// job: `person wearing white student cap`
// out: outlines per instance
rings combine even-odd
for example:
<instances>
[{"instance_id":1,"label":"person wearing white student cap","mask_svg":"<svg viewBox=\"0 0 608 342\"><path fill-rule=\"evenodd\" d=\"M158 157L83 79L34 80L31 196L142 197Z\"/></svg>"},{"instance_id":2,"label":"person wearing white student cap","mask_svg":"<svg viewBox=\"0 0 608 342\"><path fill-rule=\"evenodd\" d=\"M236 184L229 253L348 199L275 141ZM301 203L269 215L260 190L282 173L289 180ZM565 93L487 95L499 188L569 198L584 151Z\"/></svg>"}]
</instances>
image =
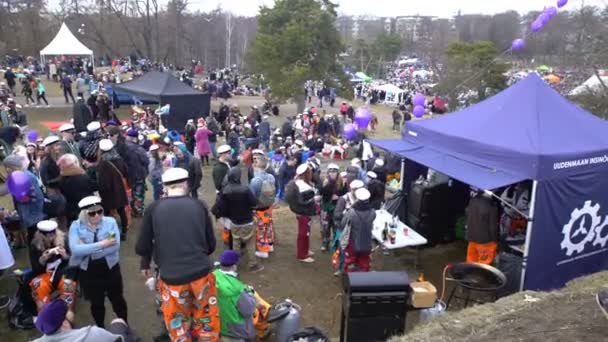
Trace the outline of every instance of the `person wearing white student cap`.
<instances>
[{"instance_id":1,"label":"person wearing white student cap","mask_svg":"<svg viewBox=\"0 0 608 342\"><path fill-rule=\"evenodd\" d=\"M74 139L75 128L73 124L69 123L65 123L60 126L59 130L61 137L61 141L60 143L62 147L64 153L72 154L76 156L80 159L80 151L78 145Z\"/></svg>"},{"instance_id":2,"label":"person wearing white student cap","mask_svg":"<svg viewBox=\"0 0 608 342\"><path fill-rule=\"evenodd\" d=\"M67 243L67 235L62 231L57 229L58 225L57 222L50 220L44 220L37 223L37 230L34 236L29 250L32 269L32 279L29 283L38 312L53 299L51 295L55 290L59 292L60 298L66 302L72 311L74 307L74 299L76 288L74 280L75 272L72 272L67 268L70 256L68 252Z\"/></svg>"},{"instance_id":3,"label":"person wearing white student cap","mask_svg":"<svg viewBox=\"0 0 608 342\"><path fill-rule=\"evenodd\" d=\"M355 191L355 195L356 201L351 208L345 214L342 220L342 225L344 229L340 238L340 248L344 251L345 271L350 272L356 271L361 272L366 272L370 271L370 256L372 249L372 235L373 223L376 216L375 210L371 206L369 202L370 198L370 192L364 188L360 188Z\"/></svg>"},{"instance_id":4,"label":"person wearing white student cap","mask_svg":"<svg viewBox=\"0 0 608 342\"><path fill-rule=\"evenodd\" d=\"M333 163L328 165L327 170L327 175L323 181L320 189L321 201L321 226L322 244L321 249L322 251L329 250L332 232L335 234L335 227L333 217L335 208L339 198L343 195L345 188L340 173L340 169L338 165Z\"/></svg>"},{"instance_id":5,"label":"person wearing white student cap","mask_svg":"<svg viewBox=\"0 0 608 342\"><path fill-rule=\"evenodd\" d=\"M56 163L59 158L63 152L61 145L57 143L60 141L59 137L55 135L52 135L47 137L43 140L42 145L46 150L46 156L42 161L40 165L40 177L43 185L48 186L51 182L55 181L59 178L60 174L60 170Z\"/></svg>"},{"instance_id":6,"label":"person wearing white student cap","mask_svg":"<svg viewBox=\"0 0 608 342\"><path fill-rule=\"evenodd\" d=\"M290 210L296 214L298 225L297 248L297 257L299 261L307 263L314 263L313 254L310 250L310 241L311 217L316 215L316 208L315 203L316 199L316 191L312 184L312 169L305 163L298 166L296 170L296 178L286 186L285 193L285 200L289 205Z\"/></svg>"},{"instance_id":7,"label":"person wearing white student cap","mask_svg":"<svg viewBox=\"0 0 608 342\"><path fill-rule=\"evenodd\" d=\"M127 322L127 305L123 293L123 281L119 261L120 241L119 237L120 231L114 218L105 216L101 198L94 196L89 196L82 199L79 203L80 212L79 219L72 222L69 231L69 246L72 254L70 261L70 266L77 266L79 273L78 277L85 296L91 303L91 312L96 325L103 328L105 319L105 296L110 300L115 315Z\"/></svg>"},{"instance_id":8,"label":"person wearing white student cap","mask_svg":"<svg viewBox=\"0 0 608 342\"><path fill-rule=\"evenodd\" d=\"M369 201L373 209L378 210L380 209L384 201L385 193L385 185L379 181L376 173L372 171L367 171L367 188L370 192L371 196Z\"/></svg>"}]
</instances>

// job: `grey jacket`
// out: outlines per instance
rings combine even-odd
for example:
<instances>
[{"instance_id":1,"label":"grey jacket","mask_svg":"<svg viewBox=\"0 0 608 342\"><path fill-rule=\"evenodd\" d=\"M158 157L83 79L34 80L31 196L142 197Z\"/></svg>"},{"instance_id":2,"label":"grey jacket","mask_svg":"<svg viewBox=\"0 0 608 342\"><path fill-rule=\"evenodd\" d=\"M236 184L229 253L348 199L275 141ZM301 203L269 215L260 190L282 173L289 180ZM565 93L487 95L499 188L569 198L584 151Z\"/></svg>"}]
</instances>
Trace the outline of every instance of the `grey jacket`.
<instances>
[{"instance_id":1,"label":"grey jacket","mask_svg":"<svg viewBox=\"0 0 608 342\"><path fill-rule=\"evenodd\" d=\"M96 326L87 326L82 328L57 333L50 335L45 335L31 342L109 342L124 341L122 336L113 334L103 329Z\"/></svg>"},{"instance_id":2,"label":"grey jacket","mask_svg":"<svg viewBox=\"0 0 608 342\"><path fill-rule=\"evenodd\" d=\"M372 233L373 225L376 215L375 210L373 209L368 201L360 202L361 201L354 203L353 207L346 212L342 220L342 225L344 230L340 239L341 248L345 249L350 244L354 252L363 254L371 252L372 248Z\"/></svg>"}]
</instances>

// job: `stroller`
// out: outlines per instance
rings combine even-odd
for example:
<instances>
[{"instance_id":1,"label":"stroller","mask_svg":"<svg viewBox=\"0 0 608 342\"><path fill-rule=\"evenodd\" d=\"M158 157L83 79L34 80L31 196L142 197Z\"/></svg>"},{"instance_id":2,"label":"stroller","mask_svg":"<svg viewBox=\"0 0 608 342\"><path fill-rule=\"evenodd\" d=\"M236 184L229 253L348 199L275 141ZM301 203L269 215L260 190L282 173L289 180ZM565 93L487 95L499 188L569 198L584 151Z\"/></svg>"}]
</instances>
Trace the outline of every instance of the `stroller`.
<instances>
[{"instance_id":1,"label":"stroller","mask_svg":"<svg viewBox=\"0 0 608 342\"><path fill-rule=\"evenodd\" d=\"M30 269L23 271L18 269L13 271L12 277L16 279L18 286L16 291L12 297L8 308L7 315L9 327L13 329L19 329L28 330L34 328L34 317L37 313L36 305L32 297L29 283L32 279L32 273Z\"/></svg>"}]
</instances>

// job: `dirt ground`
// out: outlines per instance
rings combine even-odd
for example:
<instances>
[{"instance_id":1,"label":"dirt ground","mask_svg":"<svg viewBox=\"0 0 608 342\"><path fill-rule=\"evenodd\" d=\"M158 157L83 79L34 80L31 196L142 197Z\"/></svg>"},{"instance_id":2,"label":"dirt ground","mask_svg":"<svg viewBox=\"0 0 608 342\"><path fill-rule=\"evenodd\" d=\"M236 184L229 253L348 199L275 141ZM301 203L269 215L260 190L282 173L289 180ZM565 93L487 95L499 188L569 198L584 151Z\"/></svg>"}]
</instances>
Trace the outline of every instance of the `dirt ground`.
<instances>
[{"instance_id":1,"label":"dirt ground","mask_svg":"<svg viewBox=\"0 0 608 342\"><path fill-rule=\"evenodd\" d=\"M298 263L295 254L296 230L295 216L283 205L274 212L274 224L278 239L275 251L268 260L263 260L265 270L257 274L241 273L242 279L256 288L271 304L289 298L302 307L303 324L319 326L332 337L337 337L339 333L342 288L341 279L333 276L329 256L319 250L320 242L319 223L315 222L311 239L311 247L315 254L316 263L310 264ZM151 341L153 336L160 332L161 322L155 311L152 294L148 291L139 275L139 259L134 252L134 245L139 229L137 219L128 234L128 241L121 246L121 266L125 287L125 295L129 310L129 323L145 341ZM419 270L414 269L413 250L403 250L385 255L380 251L373 254L373 270L406 270L411 278L416 278L421 272L429 280L439 287L441 274L444 266L450 262L463 260L465 256L465 247L461 242L423 250ZM45 130L38 122L43 121L53 121L68 120L71 115L71 108L49 108L31 109L27 111L31 127L43 134ZM375 106L373 109L379 117L380 125L375 137L397 137L395 133L391 132L391 107ZM14 331L9 329L5 323L0 323L0 341L24 341L38 336L37 331ZM211 178L211 167L204 167L203 187L200 191L201 197L210 207L214 200L214 191ZM81 299L77 303L77 325L81 326L92 323L88 303ZM252 97L241 97L227 102L240 104L242 111L254 104L261 105L263 99ZM15 281L5 276L0 281L0 293L11 293L15 288ZM282 115L278 118L272 118L273 125L280 124L287 113L294 113L295 105L280 106ZM17 261L16 268L26 268L27 262L26 250L17 250L15 254ZM408 327L412 327L417 321L416 315L410 315L408 319ZM113 317L109 303L107 303L106 321L110 321ZM125 117L126 109L122 108L119 112L121 117ZM222 247L213 256L218 259ZM0 312L0 320L4 319L5 312ZM217 107L219 102L213 101L212 106ZM64 99L55 97L55 101ZM221 238L218 231L216 237Z\"/></svg>"}]
</instances>

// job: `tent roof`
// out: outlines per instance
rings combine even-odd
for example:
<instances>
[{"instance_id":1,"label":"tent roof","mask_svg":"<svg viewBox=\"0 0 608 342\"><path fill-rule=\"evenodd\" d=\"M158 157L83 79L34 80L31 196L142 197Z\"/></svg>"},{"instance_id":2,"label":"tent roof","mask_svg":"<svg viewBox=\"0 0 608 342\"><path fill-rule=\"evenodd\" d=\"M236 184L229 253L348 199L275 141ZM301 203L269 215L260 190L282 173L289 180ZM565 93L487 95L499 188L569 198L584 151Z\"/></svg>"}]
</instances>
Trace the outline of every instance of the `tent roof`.
<instances>
[{"instance_id":1,"label":"tent roof","mask_svg":"<svg viewBox=\"0 0 608 342\"><path fill-rule=\"evenodd\" d=\"M440 116L433 119L409 122L403 133L403 143L392 147L398 153L470 184L489 189L526 179L540 180L566 177L600 167L604 170L608 164L608 123L578 107L561 96L534 73L504 91L482 102L458 112Z\"/></svg>"},{"instance_id":2,"label":"tent roof","mask_svg":"<svg viewBox=\"0 0 608 342\"><path fill-rule=\"evenodd\" d=\"M88 48L75 37L64 22L63 22L59 31L53 39L45 48L41 50L40 55L91 55L93 54L92 50Z\"/></svg>"},{"instance_id":3,"label":"tent roof","mask_svg":"<svg viewBox=\"0 0 608 342\"><path fill-rule=\"evenodd\" d=\"M147 73L140 77L114 87L118 92L125 92L139 97L143 100L149 100L154 99L158 100L161 96L196 95L202 94L182 82L169 73L156 71L152 71Z\"/></svg>"},{"instance_id":4,"label":"tent roof","mask_svg":"<svg viewBox=\"0 0 608 342\"><path fill-rule=\"evenodd\" d=\"M378 90L382 90L388 93L401 93L405 91L396 86L392 84L382 84L384 85L379 85L375 87L374 88Z\"/></svg>"},{"instance_id":5,"label":"tent roof","mask_svg":"<svg viewBox=\"0 0 608 342\"><path fill-rule=\"evenodd\" d=\"M593 75L583 83L579 86L573 89L568 95L574 96L583 94L596 92L599 89L601 89L601 84L600 79L595 75ZM600 76L602 81L606 84L608 84L608 75L606 76Z\"/></svg>"}]
</instances>

